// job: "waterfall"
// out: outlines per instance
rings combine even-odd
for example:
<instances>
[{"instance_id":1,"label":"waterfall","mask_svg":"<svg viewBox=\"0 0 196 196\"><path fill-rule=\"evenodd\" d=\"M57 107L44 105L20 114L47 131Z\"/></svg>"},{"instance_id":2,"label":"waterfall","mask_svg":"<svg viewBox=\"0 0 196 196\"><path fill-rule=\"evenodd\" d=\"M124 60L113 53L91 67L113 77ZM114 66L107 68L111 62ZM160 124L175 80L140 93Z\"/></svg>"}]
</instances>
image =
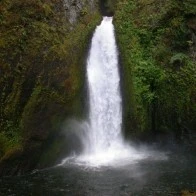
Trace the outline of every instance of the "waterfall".
<instances>
[{"instance_id":1,"label":"waterfall","mask_svg":"<svg viewBox=\"0 0 196 196\"><path fill-rule=\"evenodd\" d=\"M122 141L121 131L122 115L120 88L120 79L118 67L118 55L117 48L115 40L114 29L112 22L112 17L104 17L101 25L96 28L92 41L91 47L89 55L87 62L87 74L89 94L89 122L90 126L89 135L90 145L88 150L92 153L99 153L104 151L110 148L117 143Z\"/></svg>"},{"instance_id":2,"label":"waterfall","mask_svg":"<svg viewBox=\"0 0 196 196\"><path fill-rule=\"evenodd\" d=\"M81 129L86 131L80 133L82 143L84 146L84 150L82 154L78 156L75 155L64 159L60 165L62 165L68 162L95 167L100 166L118 165L127 164L135 160L142 159L149 153L136 151L131 145L126 144L122 136L122 132L121 128L122 124L122 101L120 87L120 77L118 65L118 54L115 36L114 27L112 23L112 17L103 17L101 24L96 29L93 36L87 62L87 77L89 97L89 117L87 122L80 124L85 126Z\"/></svg>"},{"instance_id":3,"label":"waterfall","mask_svg":"<svg viewBox=\"0 0 196 196\"><path fill-rule=\"evenodd\" d=\"M125 158L130 157L130 149L123 140L121 127L122 125L122 101L120 87L120 77L118 65L118 54L113 23L112 24L113 17L104 17L101 23L96 29L93 36L90 49L89 54L87 61L87 76L89 96L89 122L87 137L84 143L85 148L83 154L77 160L88 163L88 165L107 165L117 160L121 160Z\"/></svg>"}]
</instances>

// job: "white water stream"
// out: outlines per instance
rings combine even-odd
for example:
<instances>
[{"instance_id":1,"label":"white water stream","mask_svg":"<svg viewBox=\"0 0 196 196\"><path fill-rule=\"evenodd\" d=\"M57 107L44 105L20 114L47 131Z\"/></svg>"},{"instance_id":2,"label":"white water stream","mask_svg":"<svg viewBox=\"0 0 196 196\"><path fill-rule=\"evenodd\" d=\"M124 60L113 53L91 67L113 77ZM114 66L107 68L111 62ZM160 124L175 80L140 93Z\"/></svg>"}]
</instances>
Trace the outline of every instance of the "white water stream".
<instances>
[{"instance_id":1,"label":"white water stream","mask_svg":"<svg viewBox=\"0 0 196 196\"><path fill-rule=\"evenodd\" d=\"M72 160L78 164L90 166L112 166L128 164L136 160L148 157L150 155L145 151L138 151L126 144L124 140L123 140L121 127L122 123L122 102L120 88L120 79L118 65L118 54L115 36L114 27L112 23L112 17L103 17L101 24L97 27L93 36L90 50L87 62L87 76L89 96L89 118L87 123L83 123L86 125L86 137L82 137L84 148L82 155L75 157L75 156L64 159L61 165L68 161Z\"/></svg>"},{"instance_id":2,"label":"white water stream","mask_svg":"<svg viewBox=\"0 0 196 196\"><path fill-rule=\"evenodd\" d=\"M122 132L121 128L122 124L122 101L120 87L120 77L118 65L118 54L115 36L114 27L112 23L113 17L103 17L101 24L96 29L93 36L87 64L87 73L89 96L89 118L88 137L85 143L85 149L83 154L77 159L82 162L85 162L89 165L96 166L113 164L120 161L121 163L133 155L137 159L141 156L127 145L125 143L122 136Z\"/></svg>"},{"instance_id":3,"label":"white water stream","mask_svg":"<svg viewBox=\"0 0 196 196\"><path fill-rule=\"evenodd\" d=\"M118 68L118 54L116 46L114 33L114 29L111 18L105 16L100 26L98 26L94 34L87 64L87 72L89 93L90 111L89 113L90 129L89 135L90 139L90 148L88 149L90 153L97 154L101 153L115 146L122 142L121 130L122 116L120 88L120 80Z\"/></svg>"}]
</instances>

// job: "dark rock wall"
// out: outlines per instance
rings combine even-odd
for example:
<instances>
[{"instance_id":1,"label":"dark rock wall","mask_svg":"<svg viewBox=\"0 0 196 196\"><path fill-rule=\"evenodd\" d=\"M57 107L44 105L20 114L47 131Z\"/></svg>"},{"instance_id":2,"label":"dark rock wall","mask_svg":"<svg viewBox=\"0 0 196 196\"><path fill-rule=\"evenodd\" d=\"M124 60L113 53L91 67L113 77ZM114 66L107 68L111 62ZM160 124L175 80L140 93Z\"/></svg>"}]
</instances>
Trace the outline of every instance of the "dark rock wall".
<instances>
[{"instance_id":1,"label":"dark rock wall","mask_svg":"<svg viewBox=\"0 0 196 196\"><path fill-rule=\"evenodd\" d=\"M53 164L61 152L62 144L66 141L56 142L55 140L62 129L62 125L68 117L73 117L82 118L83 114L82 94L85 78L85 59L88 46L89 40L94 29L100 20L96 1L65 1L47 0L43 1L29 0L2 0L0 6L0 101L0 173L4 175L22 173L38 167L41 157L45 157L41 165L44 167Z\"/></svg>"}]
</instances>

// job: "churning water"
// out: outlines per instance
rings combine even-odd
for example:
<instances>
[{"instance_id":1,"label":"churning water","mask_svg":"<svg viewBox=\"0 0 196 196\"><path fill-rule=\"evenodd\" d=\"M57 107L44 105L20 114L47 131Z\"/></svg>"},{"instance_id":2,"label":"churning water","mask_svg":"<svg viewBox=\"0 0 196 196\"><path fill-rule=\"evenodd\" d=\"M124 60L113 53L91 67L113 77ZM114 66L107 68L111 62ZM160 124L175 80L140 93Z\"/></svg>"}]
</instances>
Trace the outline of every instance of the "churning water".
<instances>
[{"instance_id":1,"label":"churning water","mask_svg":"<svg viewBox=\"0 0 196 196\"><path fill-rule=\"evenodd\" d=\"M88 58L87 61L87 76L89 96L89 118L86 124L86 132L85 137L82 137L84 148L83 155L70 157L63 160L62 164L70 160L82 165L84 164L90 166L110 166L125 165L136 160L139 160L154 155L154 153L144 150L136 150L125 143L122 134L121 125L122 127L122 101L120 87L120 77L118 65L118 54L115 36L114 27L112 23L112 17L103 17L101 24L97 27L93 36ZM165 157L160 154L155 157Z\"/></svg>"}]
</instances>

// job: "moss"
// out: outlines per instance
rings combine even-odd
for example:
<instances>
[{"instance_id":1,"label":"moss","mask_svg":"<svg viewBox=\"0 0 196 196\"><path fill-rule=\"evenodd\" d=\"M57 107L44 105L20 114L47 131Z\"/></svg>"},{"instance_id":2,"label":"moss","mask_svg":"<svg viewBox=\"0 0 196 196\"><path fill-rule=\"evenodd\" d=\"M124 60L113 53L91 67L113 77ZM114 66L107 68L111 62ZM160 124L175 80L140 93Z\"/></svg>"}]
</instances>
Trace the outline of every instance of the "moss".
<instances>
[{"instance_id":1,"label":"moss","mask_svg":"<svg viewBox=\"0 0 196 196\"><path fill-rule=\"evenodd\" d=\"M6 153L0 160L1 162L5 162L6 160L10 160L10 159L14 160L14 159L19 157L17 156L22 154L22 148L20 146L16 146L18 147L12 148L6 152Z\"/></svg>"},{"instance_id":2,"label":"moss","mask_svg":"<svg viewBox=\"0 0 196 196\"><path fill-rule=\"evenodd\" d=\"M1 157L20 146L24 149L23 153L30 152L35 155L35 159L32 164L36 164L48 138L56 132L58 132L61 124L67 117L75 115L82 117L83 113L83 107L81 101L82 91L85 76L84 72L86 51L88 46L88 41L95 27L99 22L101 18L97 10L93 13L89 11L90 7L86 6L84 14L78 18L78 22L73 25L69 24L63 9L62 2L54 0L44 1L28 1L24 0L20 1L2 0L0 8L0 23L1 27L0 40L0 66L1 70L0 75L0 101L0 114L1 118L0 125ZM12 122L12 128L5 123ZM11 131L13 137L8 136ZM27 163L29 157L25 155L26 159ZM15 125L16 129L12 129ZM21 138L19 142L17 138ZM32 162L31 158L28 162Z\"/></svg>"},{"instance_id":3,"label":"moss","mask_svg":"<svg viewBox=\"0 0 196 196\"><path fill-rule=\"evenodd\" d=\"M192 123L196 115L196 111L192 109L195 104L195 94L192 90L196 84L195 75L195 63L190 52L190 31L187 26L187 11L185 7L183 9L183 2L173 1L168 0L163 2L161 1L145 1L147 0L131 1L124 0L117 3L117 8L115 14L115 22L117 38L119 45L124 75L126 108L125 115L126 127L129 129L128 132L133 135L149 131L156 133L163 127L167 127L171 130L175 131L180 135L182 127L186 126L192 129L194 125ZM190 5L192 2L185 2Z\"/></svg>"},{"instance_id":4,"label":"moss","mask_svg":"<svg viewBox=\"0 0 196 196\"><path fill-rule=\"evenodd\" d=\"M6 129L6 131L0 133L0 158L9 156L10 152L12 152L18 149L21 149L22 147L22 139L20 131L16 128L16 124L13 124L13 122L6 122L7 126L4 126L4 129Z\"/></svg>"}]
</instances>

